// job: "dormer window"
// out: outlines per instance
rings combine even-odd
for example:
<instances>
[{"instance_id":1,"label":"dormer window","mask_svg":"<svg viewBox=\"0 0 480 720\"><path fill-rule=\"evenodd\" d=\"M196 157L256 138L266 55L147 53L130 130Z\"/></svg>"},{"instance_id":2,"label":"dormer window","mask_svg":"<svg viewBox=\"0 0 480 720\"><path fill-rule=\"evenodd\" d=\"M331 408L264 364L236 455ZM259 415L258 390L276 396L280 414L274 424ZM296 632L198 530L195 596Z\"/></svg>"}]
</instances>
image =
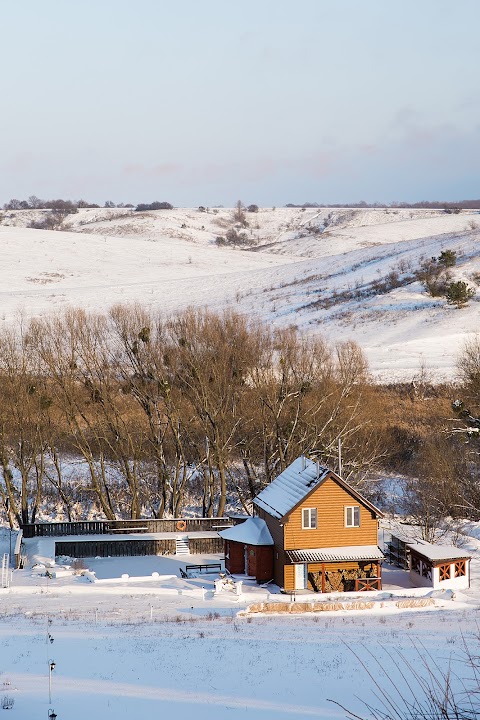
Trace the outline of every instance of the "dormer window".
<instances>
[{"instance_id":1,"label":"dormer window","mask_svg":"<svg viewBox=\"0 0 480 720\"><path fill-rule=\"evenodd\" d=\"M360 527L360 506L346 506L345 509L345 527Z\"/></svg>"},{"instance_id":2,"label":"dormer window","mask_svg":"<svg viewBox=\"0 0 480 720\"><path fill-rule=\"evenodd\" d=\"M302 529L317 529L317 508L304 508L302 511Z\"/></svg>"}]
</instances>

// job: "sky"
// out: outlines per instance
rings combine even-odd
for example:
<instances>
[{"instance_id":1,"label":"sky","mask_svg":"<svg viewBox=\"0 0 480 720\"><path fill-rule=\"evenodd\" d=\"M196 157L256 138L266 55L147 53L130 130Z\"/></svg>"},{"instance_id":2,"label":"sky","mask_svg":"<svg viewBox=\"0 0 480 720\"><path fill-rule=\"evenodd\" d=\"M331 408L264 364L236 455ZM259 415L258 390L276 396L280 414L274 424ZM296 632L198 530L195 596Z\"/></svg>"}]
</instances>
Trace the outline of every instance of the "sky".
<instances>
[{"instance_id":1,"label":"sky","mask_svg":"<svg viewBox=\"0 0 480 720\"><path fill-rule=\"evenodd\" d=\"M405 0L396 3L383 0L243 0L237 3L220 0L35 0L0 0L2 35L0 57L2 72L0 111L0 205L12 198L84 198L97 203L169 201L176 206L233 205L238 199L263 206L310 202L453 200L480 197L480 88L478 78L480 63L480 3L476 0Z\"/></svg>"}]
</instances>

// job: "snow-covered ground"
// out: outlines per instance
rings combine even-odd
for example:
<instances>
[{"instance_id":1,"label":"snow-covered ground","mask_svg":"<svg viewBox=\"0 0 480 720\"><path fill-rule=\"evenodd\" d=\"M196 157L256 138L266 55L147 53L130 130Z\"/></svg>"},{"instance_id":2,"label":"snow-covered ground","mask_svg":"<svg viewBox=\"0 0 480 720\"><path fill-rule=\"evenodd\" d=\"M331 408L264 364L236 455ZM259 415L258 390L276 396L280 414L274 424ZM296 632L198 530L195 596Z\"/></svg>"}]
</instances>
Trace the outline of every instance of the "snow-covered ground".
<instances>
[{"instance_id":1,"label":"snow-covered ground","mask_svg":"<svg viewBox=\"0 0 480 720\"><path fill-rule=\"evenodd\" d=\"M255 244L249 249L215 246L215 238L232 226L232 209L216 209L205 213L192 208L140 213L129 210L84 209L66 219L70 230L59 232L28 229L27 225L45 211L6 212L0 229L2 284L2 321L11 322L21 310L26 316L54 312L72 304L99 311L119 302L138 301L167 313L193 305L219 310L228 306L279 326L295 326L305 333L322 333L332 341L353 338L365 349L373 374L382 379L411 378L423 364L436 379L452 376L459 351L465 339L478 330L480 271L480 213L466 210L456 215L434 210L384 209L352 210L266 208L245 215L249 224L245 231ZM452 269L453 279L462 279L478 291L476 297L462 310L448 306L443 298L430 298L419 281L381 290L377 284L393 272L403 278L416 270L423 261L449 248L458 252L458 264Z\"/></svg>"},{"instance_id":2,"label":"snow-covered ground","mask_svg":"<svg viewBox=\"0 0 480 720\"><path fill-rule=\"evenodd\" d=\"M394 598L426 594L426 589L410 590L404 572L387 568L383 593L361 594L361 601L374 601L374 607L291 616L248 615L243 612L252 601L269 598L282 602L291 599L246 581L241 598L229 591L213 595L213 578L204 576L186 580L179 577L178 567L199 557L85 559L85 563L106 579L117 578L117 582L91 583L86 577L65 575L53 580L28 569L14 572L12 588L0 591L0 695L16 700L10 716L19 720L46 718L49 708L54 708L59 720L132 718L151 720L161 717L208 719L339 718L346 716L330 699L362 713L362 701L372 701L376 681L391 692L390 679L403 689L401 656L421 670L419 653L445 671L452 662L454 686L467 679L468 670L461 660L465 641L473 653L479 654L476 619L480 606L480 545L478 524L465 525L467 549L472 553L472 587L450 599L447 593L426 607L398 608ZM147 576L153 572L171 576L141 582L120 577L124 574ZM48 696L48 662L53 660L56 664L52 677L52 701ZM1 531L0 552L8 550L9 532Z\"/></svg>"}]
</instances>

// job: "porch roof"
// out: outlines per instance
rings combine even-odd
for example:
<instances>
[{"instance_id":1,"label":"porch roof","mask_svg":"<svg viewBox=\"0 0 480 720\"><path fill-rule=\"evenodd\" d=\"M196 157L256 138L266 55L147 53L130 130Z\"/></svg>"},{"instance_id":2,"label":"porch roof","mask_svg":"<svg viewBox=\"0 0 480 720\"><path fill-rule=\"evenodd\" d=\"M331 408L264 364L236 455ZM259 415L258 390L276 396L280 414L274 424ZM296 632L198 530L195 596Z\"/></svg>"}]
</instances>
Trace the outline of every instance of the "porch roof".
<instances>
[{"instance_id":1,"label":"porch roof","mask_svg":"<svg viewBox=\"0 0 480 720\"><path fill-rule=\"evenodd\" d=\"M380 560L384 559L384 555L378 546L349 546L345 547L337 547L294 550L287 550L286 555L292 563L309 563L328 562L351 561L359 561Z\"/></svg>"}]
</instances>

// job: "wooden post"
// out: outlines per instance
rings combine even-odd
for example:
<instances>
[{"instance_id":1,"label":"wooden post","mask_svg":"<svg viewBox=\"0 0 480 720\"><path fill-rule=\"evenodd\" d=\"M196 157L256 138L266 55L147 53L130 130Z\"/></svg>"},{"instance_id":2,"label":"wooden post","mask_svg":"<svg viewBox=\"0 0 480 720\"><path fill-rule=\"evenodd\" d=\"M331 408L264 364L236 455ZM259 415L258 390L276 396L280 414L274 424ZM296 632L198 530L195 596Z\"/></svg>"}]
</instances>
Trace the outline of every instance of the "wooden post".
<instances>
[{"instance_id":1,"label":"wooden post","mask_svg":"<svg viewBox=\"0 0 480 720\"><path fill-rule=\"evenodd\" d=\"M380 561L377 560L377 578L381 579L380 580L379 585L379 589L383 588L382 587L381 576L381 568Z\"/></svg>"},{"instance_id":2,"label":"wooden post","mask_svg":"<svg viewBox=\"0 0 480 720\"><path fill-rule=\"evenodd\" d=\"M325 593L325 563L322 563L322 593Z\"/></svg>"}]
</instances>

